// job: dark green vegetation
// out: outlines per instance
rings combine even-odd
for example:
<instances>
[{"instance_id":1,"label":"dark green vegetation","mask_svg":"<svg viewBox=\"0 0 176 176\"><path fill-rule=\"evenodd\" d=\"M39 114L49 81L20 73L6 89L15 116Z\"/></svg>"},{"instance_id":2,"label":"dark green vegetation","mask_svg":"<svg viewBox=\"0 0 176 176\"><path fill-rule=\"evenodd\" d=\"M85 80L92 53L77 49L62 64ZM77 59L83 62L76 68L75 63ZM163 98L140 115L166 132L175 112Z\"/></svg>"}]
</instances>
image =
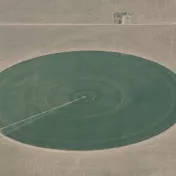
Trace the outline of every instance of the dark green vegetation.
<instances>
[{"instance_id":1,"label":"dark green vegetation","mask_svg":"<svg viewBox=\"0 0 176 176\"><path fill-rule=\"evenodd\" d=\"M43 56L20 63L12 67L7 69L0 74L0 126L2 127L50 109L86 95L86 99L82 99L61 109L49 113L45 115L40 119L31 122L25 125L28 121L6 129L1 132L12 138L21 142L36 146L55 149L80 150L87 150L102 149L122 146L138 142L144 140L164 131L176 122L176 83L174 73L164 67L153 62L129 55L122 55L119 53L96 51L74 51Z\"/></svg>"}]
</instances>

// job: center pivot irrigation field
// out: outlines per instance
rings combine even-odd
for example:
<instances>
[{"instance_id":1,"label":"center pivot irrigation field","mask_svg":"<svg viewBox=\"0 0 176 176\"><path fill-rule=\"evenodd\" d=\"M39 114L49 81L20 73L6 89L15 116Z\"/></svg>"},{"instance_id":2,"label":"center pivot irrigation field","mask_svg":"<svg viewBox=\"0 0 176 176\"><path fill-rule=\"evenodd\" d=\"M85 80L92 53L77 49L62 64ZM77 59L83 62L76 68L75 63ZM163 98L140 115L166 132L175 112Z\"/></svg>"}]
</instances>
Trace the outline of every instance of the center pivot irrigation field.
<instances>
[{"instance_id":1,"label":"center pivot irrigation field","mask_svg":"<svg viewBox=\"0 0 176 176\"><path fill-rule=\"evenodd\" d=\"M7 69L0 73L0 127L3 134L20 142L40 147L54 149L77 150L97 150L104 149L132 144L152 137L162 132L174 124L176 120L176 77L174 73L162 66L158 64L138 57L114 52L94 51L74 51L52 54L43 56L22 62ZM8 126L17 122L21 122L14 125ZM10 126L7 128L3 127Z\"/></svg>"}]
</instances>

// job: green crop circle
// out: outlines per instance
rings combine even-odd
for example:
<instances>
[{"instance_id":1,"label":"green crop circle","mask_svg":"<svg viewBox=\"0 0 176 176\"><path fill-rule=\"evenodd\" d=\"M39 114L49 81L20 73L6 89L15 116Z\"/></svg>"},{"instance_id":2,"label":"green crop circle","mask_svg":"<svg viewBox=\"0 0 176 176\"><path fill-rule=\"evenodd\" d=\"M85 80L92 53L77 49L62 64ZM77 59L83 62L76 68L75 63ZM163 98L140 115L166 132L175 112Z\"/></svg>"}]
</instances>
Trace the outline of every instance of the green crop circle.
<instances>
[{"instance_id":1,"label":"green crop circle","mask_svg":"<svg viewBox=\"0 0 176 176\"><path fill-rule=\"evenodd\" d=\"M131 144L145 140L163 132L175 123L176 119L176 77L174 73L168 69L154 62L149 61L145 59L130 55L124 55L120 53L100 51L75 51L52 54L43 56L19 63L7 69L0 73L0 128L4 127L22 120L22 122L2 130L2 133L7 136L23 143L44 148L72 150L97 150L118 147ZM86 97L61 108L45 114L41 114L47 111L53 108L75 100L82 97ZM41 113L40 118L35 120L24 120L36 115Z\"/></svg>"}]
</instances>

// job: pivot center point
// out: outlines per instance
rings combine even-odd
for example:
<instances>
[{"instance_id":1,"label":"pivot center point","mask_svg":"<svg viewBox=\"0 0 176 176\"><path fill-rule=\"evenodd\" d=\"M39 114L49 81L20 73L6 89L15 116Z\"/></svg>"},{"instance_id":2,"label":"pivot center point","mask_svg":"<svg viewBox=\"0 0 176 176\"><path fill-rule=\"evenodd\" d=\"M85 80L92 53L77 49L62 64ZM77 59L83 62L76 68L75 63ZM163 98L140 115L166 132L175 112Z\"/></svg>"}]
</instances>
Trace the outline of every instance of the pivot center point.
<instances>
[{"instance_id":1,"label":"pivot center point","mask_svg":"<svg viewBox=\"0 0 176 176\"><path fill-rule=\"evenodd\" d=\"M83 99L82 103L83 102L87 102L86 103L94 101L97 99L97 94L96 90L88 89L84 89L82 90L78 90L72 93L70 97L72 101L73 100L78 99Z\"/></svg>"}]
</instances>

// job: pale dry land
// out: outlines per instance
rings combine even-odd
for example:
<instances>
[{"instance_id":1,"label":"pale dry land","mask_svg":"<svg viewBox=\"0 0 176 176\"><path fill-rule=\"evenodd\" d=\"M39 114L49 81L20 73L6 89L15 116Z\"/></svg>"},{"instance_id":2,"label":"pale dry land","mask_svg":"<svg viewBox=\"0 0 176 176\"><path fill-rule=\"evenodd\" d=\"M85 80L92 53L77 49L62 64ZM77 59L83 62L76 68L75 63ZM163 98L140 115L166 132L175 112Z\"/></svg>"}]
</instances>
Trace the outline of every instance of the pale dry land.
<instances>
[{"instance_id":1,"label":"pale dry land","mask_svg":"<svg viewBox=\"0 0 176 176\"><path fill-rule=\"evenodd\" d=\"M14 0L10 1L0 0L0 23L105 23L112 24L113 20L112 16L114 12L127 12L134 13L133 22L137 24L160 23L169 23L176 22L176 0L36 0Z\"/></svg>"},{"instance_id":2,"label":"pale dry land","mask_svg":"<svg viewBox=\"0 0 176 176\"><path fill-rule=\"evenodd\" d=\"M153 138L136 144L120 148L101 151L86 152L62 151L54 151L28 146L3 137L0 138L0 176L84 176L176 176L176 169L175 165L176 161L176 127L173 127L165 132ZM60 51L81 50L97 50L118 51L124 53L134 54L160 63L176 71L176 26L151 26L90 26L0 26L0 71L18 62L37 56Z\"/></svg>"}]
</instances>

